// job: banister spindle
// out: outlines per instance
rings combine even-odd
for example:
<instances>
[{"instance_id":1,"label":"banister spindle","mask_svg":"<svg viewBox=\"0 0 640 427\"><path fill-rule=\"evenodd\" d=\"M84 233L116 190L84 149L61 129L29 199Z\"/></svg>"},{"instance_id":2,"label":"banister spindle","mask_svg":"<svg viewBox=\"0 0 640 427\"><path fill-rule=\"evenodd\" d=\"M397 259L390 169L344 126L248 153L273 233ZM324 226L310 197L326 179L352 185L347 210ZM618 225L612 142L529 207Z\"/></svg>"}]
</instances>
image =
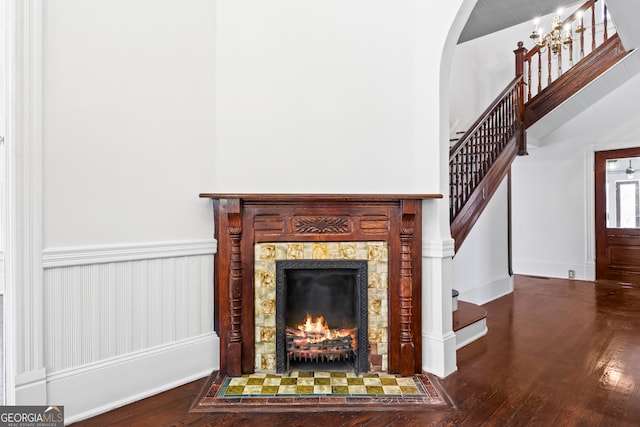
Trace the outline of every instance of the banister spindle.
<instances>
[{"instance_id":1,"label":"banister spindle","mask_svg":"<svg viewBox=\"0 0 640 427\"><path fill-rule=\"evenodd\" d=\"M595 32L596 26L595 5L595 0L591 0L591 23L592 46L592 51L596 49L596 30Z\"/></svg>"},{"instance_id":2,"label":"banister spindle","mask_svg":"<svg viewBox=\"0 0 640 427\"><path fill-rule=\"evenodd\" d=\"M536 94L539 94L542 90L542 53L539 49L538 52L538 89Z\"/></svg>"},{"instance_id":3,"label":"banister spindle","mask_svg":"<svg viewBox=\"0 0 640 427\"><path fill-rule=\"evenodd\" d=\"M524 77L521 73L500 95L483 114L482 116L461 139L451 148L449 165L450 195L449 207L452 221L463 210L470 199L504 149L507 143L521 127L521 104L525 96L524 87Z\"/></svg>"},{"instance_id":4,"label":"banister spindle","mask_svg":"<svg viewBox=\"0 0 640 427\"><path fill-rule=\"evenodd\" d=\"M555 78L559 78L562 74L562 48L560 48L557 55L557 66L558 64L557 73L557 77Z\"/></svg>"},{"instance_id":5,"label":"banister spindle","mask_svg":"<svg viewBox=\"0 0 640 427\"><path fill-rule=\"evenodd\" d=\"M606 42L608 39L607 17L607 6L605 3L603 6L603 34L604 40L602 41Z\"/></svg>"},{"instance_id":6,"label":"banister spindle","mask_svg":"<svg viewBox=\"0 0 640 427\"><path fill-rule=\"evenodd\" d=\"M531 75L531 60L530 58L527 62L528 66L527 78L527 82L528 90L527 88L528 93L527 96L527 100L531 99L532 95L531 88L532 85L531 84L532 80Z\"/></svg>"},{"instance_id":7,"label":"banister spindle","mask_svg":"<svg viewBox=\"0 0 640 427\"><path fill-rule=\"evenodd\" d=\"M573 40L572 38L569 42L569 68L573 67Z\"/></svg>"},{"instance_id":8,"label":"banister spindle","mask_svg":"<svg viewBox=\"0 0 640 427\"><path fill-rule=\"evenodd\" d=\"M580 53L580 60L584 58L584 30L582 31L580 31L579 43Z\"/></svg>"},{"instance_id":9,"label":"banister spindle","mask_svg":"<svg viewBox=\"0 0 640 427\"><path fill-rule=\"evenodd\" d=\"M548 80L547 85L550 85L552 82L552 54L551 49L549 49L547 50L548 54L547 64Z\"/></svg>"}]
</instances>

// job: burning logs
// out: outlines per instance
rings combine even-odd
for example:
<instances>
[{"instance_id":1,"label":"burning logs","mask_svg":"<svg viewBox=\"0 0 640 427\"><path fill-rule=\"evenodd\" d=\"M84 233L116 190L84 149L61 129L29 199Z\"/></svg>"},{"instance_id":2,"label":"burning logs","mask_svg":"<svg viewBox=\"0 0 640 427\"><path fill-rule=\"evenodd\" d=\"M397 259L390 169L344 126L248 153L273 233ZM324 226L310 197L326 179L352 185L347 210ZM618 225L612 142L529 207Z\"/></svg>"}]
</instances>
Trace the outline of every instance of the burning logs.
<instances>
[{"instance_id":1,"label":"burning logs","mask_svg":"<svg viewBox=\"0 0 640 427\"><path fill-rule=\"evenodd\" d=\"M332 339L327 339L315 341L292 335L287 335L287 352L291 360L301 361L324 362L339 361L351 359L353 352L352 337L349 335Z\"/></svg>"},{"instance_id":2,"label":"burning logs","mask_svg":"<svg viewBox=\"0 0 640 427\"><path fill-rule=\"evenodd\" d=\"M286 342L286 348L289 360L307 362L329 362L351 360L355 355L354 338L356 330L352 329L330 330L322 317L318 318L315 323L311 322L311 316L307 315L306 324L298 325L296 329L287 327Z\"/></svg>"}]
</instances>

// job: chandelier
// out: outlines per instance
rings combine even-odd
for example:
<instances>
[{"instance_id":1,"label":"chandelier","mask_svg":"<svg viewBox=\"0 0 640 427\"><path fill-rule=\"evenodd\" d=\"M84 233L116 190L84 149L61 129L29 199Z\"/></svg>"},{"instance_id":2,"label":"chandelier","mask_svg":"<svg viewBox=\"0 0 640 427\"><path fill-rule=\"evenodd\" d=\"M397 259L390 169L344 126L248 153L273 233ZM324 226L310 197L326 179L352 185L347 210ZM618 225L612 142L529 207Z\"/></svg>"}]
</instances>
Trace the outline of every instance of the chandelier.
<instances>
[{"instance_id":1,"label":"chandelier","mask_svg":"<svg viewBox=\"0 0 640 427\"><path fill-rule=\"evenodd\" d=\"M632 166L632 162L630 158L629 160L629 165L625 172L628 179L632 179L634 176L635 170Z\"/></svg>"},{"instance_id":2,"label":"chandelier","mask_svg":"<svg viewBox=\"0 0 640 427\"><path fill-rule=\"evenodd\" d=\"M553 54L557 55L562 48L569 49L572 45L573 41L572 34L572 25L570 22L563 25L561 15L563 9L559 9L553 19L551 32L545 35L543 29L538 27L539 18L534 20L534 28L530 37L535 43L542 53L547 49L550 49ZM578 15L578 25L574 32L581 33L585 31L582 14Z\"/></svg>"}]
</instances>

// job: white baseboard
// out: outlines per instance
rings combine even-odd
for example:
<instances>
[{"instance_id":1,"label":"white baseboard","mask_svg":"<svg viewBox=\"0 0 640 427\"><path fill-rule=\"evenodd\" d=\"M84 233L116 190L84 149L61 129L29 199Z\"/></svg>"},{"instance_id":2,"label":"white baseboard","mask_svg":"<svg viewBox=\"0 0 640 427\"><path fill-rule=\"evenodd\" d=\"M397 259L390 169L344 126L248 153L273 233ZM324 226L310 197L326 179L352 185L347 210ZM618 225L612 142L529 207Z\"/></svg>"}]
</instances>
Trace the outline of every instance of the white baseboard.
<instances>
[{"instance_id":1,"label":"white baseboard","mask_svg":"<svg viewBox=\"0 0 640 427\"><path fill-rule=\"evenodd\" d=\"M473 342L487 334L488 330L486 322L486 318L484 318L455 332L456 338L456 350L457 350Z\"/></svg>"},{"instance_id":2,"label":"white baseboard","mask_svg":"<svg viewBox=\"0 0 640 427\"><path fill-rule=\"evenodd\" d=\"M65 423L70 424L108 411L206 376L219 368L219 337L214 333L209 333L201 336L106 360L96 363L47 375L47 399L49 404L65 405Z\"/></svg>"},{"instance_id":3,"label":"white baseboard","mask_svg":"<svg viewBox=\"0 0 640 427\"><path fill-rule=\"evenodd\" d=\"M470 290L459 289L460 293L458 300L463 301L470 302L478 305L482 305L508 294L513 292L514 288L513 281L513 277L509 276L506 276Z\"/></svg>"},{"instance_id":4,"label":"white baseboard","mask_svg":"<svg viewBox=\"0 0 640 427\"><path fill-rule=\"evenodd\" d=\"M596 269L595 262L593 261L589 261L585 263L585 275L584 280L593 281L597 280L596 279Z\"/></svg>"},{"instance_id":5,"label":"white baseboard","mask_svg":"<svg viewBox=\"0 0 640 427\"><path fill-rule=\"evenodd\" d=\"M449 375L457 370L456 361L456 335L452 332L442 336L426 333L422 333L422 355L423 353L422 367L423 371L428 372L443 378Z\"/></svg>"},{"instance_id":6,"label":"white baseboard","mask_svg":"<svg viewBox=\"0 0 640 427\"><path fill-rule=\"evenodd\" d=\"M43 405L46 400L46 369L37 369L39 370L29 371L16 375L15 382L15 404L20 405Z\"/></svg>"},{"instance_id":7,"label":"white baseboard","mask_svg":"<svg viewBox=\"0 0 640 427\"><path fill-rule=\"evenodd\" d=\"M594 262L585 261L583 264L560 263L543 260L519 259L514 258L513 263L515 274L568 279L568 270L575 270L575 280L595 280L595 266Z\"/></svg>"}]
</instances>

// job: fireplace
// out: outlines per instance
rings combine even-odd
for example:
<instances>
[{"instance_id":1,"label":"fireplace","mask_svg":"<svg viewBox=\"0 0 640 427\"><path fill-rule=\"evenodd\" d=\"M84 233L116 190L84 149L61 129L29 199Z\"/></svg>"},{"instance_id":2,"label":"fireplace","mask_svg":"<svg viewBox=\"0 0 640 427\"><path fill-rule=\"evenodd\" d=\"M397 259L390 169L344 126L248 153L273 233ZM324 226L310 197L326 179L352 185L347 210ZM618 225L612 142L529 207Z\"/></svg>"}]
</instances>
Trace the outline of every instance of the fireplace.
<instances>
[{"instance_id":1,"label":"fireplace","mask_svg":"<svg viewBox=\"0 0 640 427\"><path fill-rule=\"evenodd\" d=\"M369 371L368 345L368 284L367 261L337 260L282 260L276 262L276 372L289 372L293 367L303 370L307 369L338 370L352 369L359 373Z\"/></svg>"},{"instance_id":2,"label":"fireplace","mask_svg":"<svg viewBox=\"0 0 640 427\"><path fill-rule=\"evenodd\" d=\"M367 364L361 370L383 371L409 376L419 372L422 364L421 343L421 242L422 199L443 197L433 195L271 194L200 194L213 200L215 235L218 244L214 264L214 327L220 338L220 372L234 377L259 370L276 371L276 262L283 260L332 260L365 261L367 265L367 299L362 298L362 288L358 299L369 305L358 315L368 314L367 342L363 340L362 325L355 325L359 333L355 340L357 350L370 349L368 357L358 357L358 365Z\"/></svg>"}]
</instances>

